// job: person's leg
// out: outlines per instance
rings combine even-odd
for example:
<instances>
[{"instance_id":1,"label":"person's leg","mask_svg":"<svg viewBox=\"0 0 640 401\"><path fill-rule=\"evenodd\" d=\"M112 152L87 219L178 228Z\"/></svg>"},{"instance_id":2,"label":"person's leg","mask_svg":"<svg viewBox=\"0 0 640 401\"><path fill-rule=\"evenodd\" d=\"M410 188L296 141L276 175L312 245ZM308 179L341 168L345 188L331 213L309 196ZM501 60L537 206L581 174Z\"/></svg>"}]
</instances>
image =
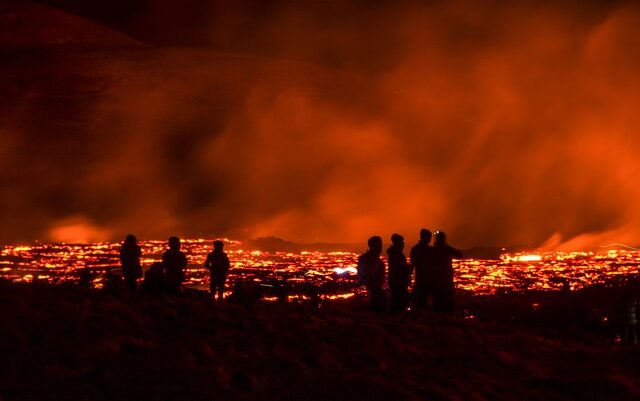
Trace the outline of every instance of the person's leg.
<instances>
[{"instance_id":1,"label":"person's leg","mask_svg":"<svg viewBox=\"0 0 640 401\"><path fill-rule=\"evenodd\" d=\"M137 290L137 281L135 277L131 275L126 275L125 278L126 286L128 291L134 294Z\"/></svg>"},{"instance_id":2,"label":"person's leg","mask_svg":"<svg viewBox=\"0 0 640 401\"><path fill-rule=\"evenodd\" d=\"M416 287L412 293L412 297L413 309L417 311L419 310L423 310L427 308L428 294L426 288L422 287Z\"/></svg>"},{"instance_id":3,"label":"person's leg","mask_svg":"<svg viewBox=\"0 0 640 401\"><path fill-rule=\"evenodd\" d=\"M434 291L433 296L433 308L436 313L452 313L453 311L452 295L448 288L439 288Z\"/></svg>"},{"instance_id":4,"label":"person's leg","mask_svg":"<svg viewBox=\"0 0 640 401\"><path fill-rule=\"evenodd\" d=\"M370 300L369 305L369 309L374 312L379 311L379 303L380 303L378 290L374 288L372 288L368 290Z\"/></svg>"},{"instance_id":5,"label":"person's leg","mask_svg":"<svg viewBox=\"0 0 640 401\"><path fill-rule=\"evenodd\" d=\"M400 309L399 302L399 294L397 289L395 288L390 288L390 298L391 296L390 303L390 310L391 312L395 312L399 310Z\"/></svg>"},{"instance_id":6,"label":"person's leg","mask_svg":"<svg viewBox=\"0 0 640 401\"><path fill-rule=\"evenodd\" d=\"M407 288L403 288L401 292L401 311L406 311L408 306L409 306L410 297L409 292Z\"/></svg>"},{"instance_id":7,"label":"person's leg","mask_svg":"<svg viewBox=\"0 0 640 401\"><path fill-rule=\"evenodd\" d=\"M452 314L454 311L453 293L453 289L449 288L438 288L434 293L434 311L441 313Z\"/></svg>"},{"instance_id":8,"label":"person's leg","mask_svg":"<svg viewBox=\"0 0 640 401\"><path fill-rule=\"evenodd\" d=\"M213 275L210 275L210 282L209 284L210 294L215 300L215 296L216 284Z\"/></svg>"},{"instance_id":9,"label":"person's leg","mask_svg":"<svg viewBox=\"0 0 640 401\"><path fill-rule=\"evenodd\" d=\"M399 287L401 288L396 288L392 290L391 295L391 301L390 310L393 312L400 312L405 311L408 303L408 292L405 288Z\"/></svg>"},{"instance_id":10,"label":"person's leg","mask_svg":"<svg viewBox=\"0 0 640 401\"><path fill-rule=\"evenodd\" d=\"M377 312L381 312L386 310L387 308L387 301L385 293L383 289L379 288L375 290L375 309Z\"/></svg>"},{"instance_id":11,"label":"person's leg","mask_svg":"<svg viewBox=\"0 0 640 401\"><path fill-rule=\"evenodd\" d=\"M430 286L425 292L424 299L424 308L427 309L431 308L431 310L435 310L436 297L434 288Z\"/></svg>"}]
</instances>

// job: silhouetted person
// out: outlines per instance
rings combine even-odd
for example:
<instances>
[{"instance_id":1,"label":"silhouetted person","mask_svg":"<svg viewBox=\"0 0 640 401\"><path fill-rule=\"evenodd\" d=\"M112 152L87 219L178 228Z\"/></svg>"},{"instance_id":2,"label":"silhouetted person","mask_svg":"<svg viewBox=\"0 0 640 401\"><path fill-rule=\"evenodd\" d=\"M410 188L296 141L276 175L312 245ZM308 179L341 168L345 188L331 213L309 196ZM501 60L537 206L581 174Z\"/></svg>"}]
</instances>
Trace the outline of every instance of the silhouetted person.
<instances>
[{"instance_id":1,"label":"silhouetted person","mask_svg":"<svg viewBox=\"0 0 640 401\"><path fill-rule=\"evenodd\" d=\"M279 303L288 303L289 299L289 294L291 290L291 286L288 283L286 279L280 279L275 282L274 287L274 291Z\"/></svg>"},{"instance_id":2,"label":"silhouetted person","mask_svg":"<svg viewBox=\"0 0 640 401\"><path fill-rule=\"evenodd\" d=\"M103 291L109 294L117 296L121 295L123 286L123 279L121 275L117 274L111 270L106 273L105 283L104 281Z\"/></svg>"},{"instance_id":3,"label":"silhouetted person","mask_svg":"<svg viewBox=\"0 0 640 401\"><path fill-rule=\"evenodd\" d=\"M230 269L230 262L227 254L223 251L224 243L219 240L213 241L213 251L209 253L205 262L204 267L210 271L210 291L215 300L215 293L218 292L218 301L222 301L227 277L228 270Z\"/></svg>"},{"instance_id":4,"label":"silhouetted person","mask_svg":"<svg viewBox=\"0 0 640 401\"><path fill-rule=\"evenodd\" d=\"M87 288L91 288L91 284L93 279L93 275L89 268L85 266L82 270L80 274L79 281L79 286Z\"/></svg>"},{"instance_id":5,"label":"silhouetted person","mask_svg":"<svg viewBox=\"0 0 640 401\"><path fill-rule=\"evenodd\" d=\"M180 249L181 245L179 237L171 236L168 241L169 249L163 253L162 260L165 276L165 280L166 288L168 292L176 294L180 293L181 285L185 278L184 270L187 264L187 259L185 254Z\"/></svg>"},{"instance_id":6,"label":"silhouetted person","mask_svg":"<svg viewBox=\"0 0 640 401\"><path fill-rule=\"evenodd\" d=\"M309 303L315 310L321 306L321 297L319 288L317 284L311 282L307 284L304 288L304 294L308 297Z\"/></svg>"},{"instance_id":7,"label":"silhouetted person","mask_svg":"<svg viewBox=\"0 0 640 401\"><path fill-rule=\"evenodd\" d=\"M411 267L407 261L407 259L403 252L405 244L403 236L394 233L391 237L392 245L387 249L388 259L388 282L391 296L390 309L393 312L406 310L409 302L409 293L408 289L410 284L411 276Z\"/></svg>"},{"instance_id":8,"label":"silhouetted person","mask_svg":"<svg viewBox=\"0 0 640 401\"><path fill-rule=\"evenodd\" d=\"M640 304L640 301L637 293L637 289L633 288L627 288L624 297L624 305L625 319L623 337L623 341L627 344L637 345L638 341L636 328L638 319L637 318L637 309Z\"/></svg>"},{"instance_id":9,"label":"silhouetted person","mask_svg":"<svg viewBox=\"0 0 640 401\"><path fill-rule=\"evenodd\" d=\"M358 275L360 283L366 286L370 299L370 309L373 311L381 311L385 309L386 305L386 299L384 291L385 271L385 264L380 258L383 246L381 237L377 236L372 236L368 241L369 250L358 257Z\"/></svg>"},{"instance_id":10,"label":"silhouetted person","mask_svg":"<svg viewBox=\"0 0 640 401\"><path fill-rule=\"evenodd\" d=\"M259 287L252 282L243 280L242 278L238 278L235 283L233 287L232 294L229 296L228 301L234 304L238 304L248 308L251 308L255 303L259 301L262 296L262 293Z\"/></svg>"},{"instance_id":11,"label":"silhouetted person","mask_svg":"<svg viewBox=\"0 0 640 401\"><path fill-rule=\"evenodd\" d=\"M232 293L228 299L229 302L239 304L243 304L246 300L246 290L243 278L238 278L234 284L233 288Z\"/></svg>"},{"instance_id":12,"label":"silhouetted person","mask_svg":"<svg viewBox=\"0 0 640 401\"><path fill-rule=\"evenodd\" d=\"M142 278L142 269L140 261L140 258L142 254L141 247L137 244L137 240L135 236L131 234L129 234L123 243L120 252L120 260L124 278L127 289L131 292L137 292L137 279Z\"/></svg>"},{"instance_id":13,"label":"silhouetted person","mask_svg":"<svg viewBox=\"0 0 640 401\"><path fill-rule=\"evenodd\" d=\"M435 235L435 239L433 249L433 266L435 269L436 284L434 294L434 311L441 313L454 313L454 277L452 260L462 258L462 253L456 249L447 244L446 239L446 234L438 230Z\"/></svg>"},{"instance_id":14,"label":"silhouetted person","mask_svg":"<svg viewBox=\"0 0 640 401\"><path fill-rule=\"evenodd\" d=\"M163 264L160 262L154 262L150 267L144 274L144 279L141 288L143 292L154 295L161 295L166 288L165 281L165 276Z\"/></svg>"},{"instance_id":15,"label":"silhouetted person","mask_svg":"<svg viewBox=\"0 0 640 401\"><path fill-rule=\"evenodd\" d=\"M410 255L411 266L415 271L415 281L412 294L413 309L418 310L425 309L428 305L430 297L433 300L434 288L436 284L436 280L433 262L433 248L430 244L432 238L432 234L430 230L423 228L420 232L420 239L418 243L411 248Z\"/></svg>"}]
</instances>

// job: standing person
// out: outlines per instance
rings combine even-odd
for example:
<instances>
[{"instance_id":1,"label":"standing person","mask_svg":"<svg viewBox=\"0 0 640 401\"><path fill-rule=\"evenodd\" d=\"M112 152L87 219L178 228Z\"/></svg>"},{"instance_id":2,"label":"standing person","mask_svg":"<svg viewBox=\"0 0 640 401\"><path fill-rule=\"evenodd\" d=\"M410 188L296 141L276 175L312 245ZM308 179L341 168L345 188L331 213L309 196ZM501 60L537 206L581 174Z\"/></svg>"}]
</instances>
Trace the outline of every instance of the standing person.
<instances>
[{"instance_id":1,"label":"standing person","mask_svg":"<svg viewBox=\"0 0 640 401\"><path fill-rule=\"evenodd\" d=\"M215 300L216 290L218 293L218 301L222 301L228 271L230 267L230 262L227 254L223 251L224 243L219 240L213 241L213 251L209 253L205 262L204 267L210 271L210 291Z\"/></svg>"},{"instance_id":2,"label":"standing person","mask_svg":"<svg viewBox=\"0 0 640 401\"><path fill-rule=\"evenodd\" d=\"M181 245L180 238L173 236L169 238L168 243L169 249L162 254L162 262L165 275L165 282L167 287L167 291L171 293L179 294L181 289L181 285L185 277L184 270L187 264L187 259L184 252L180 251Z\"/></svg>"},{"instance_id":3,"label":"standing person","mask_svg":"<svg viewBox=\"0 0 640 401\"><path fill-rule=\"evenodd\" d=\"M408 264L407 259L403 252L405 244L403 236L394 233L391 237L392 245L387 249L388 261L388 282L391 296L390 309L393 312L405 311L409 302L409 293L408 288L410 284L411 276L411 266Z\"/></svg>"},{"instance_id":4,"label":"standing person","mask_svg":"<svg viewBox=\"0 0 640 401\"><path fill-rule=\"evenodd\" d=\"M454 258L458 259L462 258L462 253L456 249L447 244L446 239L446 234L438 230L435 234L435 240L433 248L433 256L436 279L436 285L434 295L434 311L441 313L454 313L454 291L455 293L453 265L452 261Z\"/></svg>"},{"instance_id":5,"label":"standing person","mask_svg":"<svg viewBox=\"0 0 640 401\"><path fill-rule=\"evenodd\" d=\"M137 279L142 278L142 269L140 261L141 254L141 247L137 244L137 240L135 236L129 233L124 241L120 250L120 260L127 289L132 293L137 291Z\"/></svg>"},{"instance_id":6,"label":"standing person","mask_svg":"<svg viewBox=\"0 0 640 401\"><path fill-rule=\"evenodd\" d=\"M418 243L411 248L410 255L411 266L415 273L415 282L412 293L413 309L418 310L425 309L428 305L429 299L433 297L435 282L433 260L433 248L430 244L432 237L432 232L424 227L420 232L420 239Z\"/></svg>"},{"instance_id":7,"label":"standing person","mask_svg":"<svg viewBox=\"0 0 640 401\"><path fill-rule=\"evenodd\" d=\"M380 258L383 247L382 239L378 236L374 236L368 239L369 250L358 257L358 271L359 283L366 285L370 300L370 309L373 311L383 311L386 306L386 299L384 291L385 271L386 266Z\"/></svg>"},{"instance_id":8,"label":"standing person","mask_svg":"<svg viewBox=\"0 0 640 401\"><path fill-rule=\"evenodd\" d=\"M637 345L638 341L636 328L638 319L637 318L637 309L640 303L637 291L634 287L626 289L624 297L625 319L625 325L623 337L623 341L627 344Z\"/></svg>"}]
</instances>

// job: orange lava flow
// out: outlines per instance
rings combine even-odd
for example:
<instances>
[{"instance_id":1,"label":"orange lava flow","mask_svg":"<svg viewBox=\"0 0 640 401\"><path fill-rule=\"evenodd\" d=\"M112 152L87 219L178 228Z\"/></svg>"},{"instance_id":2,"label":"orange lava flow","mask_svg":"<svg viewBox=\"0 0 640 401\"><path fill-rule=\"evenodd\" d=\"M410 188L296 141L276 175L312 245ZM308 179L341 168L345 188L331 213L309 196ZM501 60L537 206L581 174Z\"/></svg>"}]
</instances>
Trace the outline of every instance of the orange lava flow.
<instances>
[{"instance_id":1,"label":"orange lava flow","mask_svg":"<svg viewBox=\"0 0 640 401\"><path fill-rule=\"evenodd\" d=\"M466 259L454 261L456 288L478 294L491 294L502 291L579 289L586 286L598 284L614 284L637 278L640 273L640 251L611 250L603 253L583 252L555 252L503 254L499 260ZM225 239L226 249L232 264L229 279L230 283L241 277L254 282L269 289L284 281L293 289L291 298L297 290L316 288L325 299L338 299L353 296L357 254L350 252L321 252L317 251L287 252L266 252L244 248L242 242ZM77 282L82 271L86 269L92 272L92 284L96 289L103 286L106 272L119 268L118 254L120 243L67 244L59 243L37 243L29 246L4 246L0 248L0 277L16 282L28 282L41 281L51 283ZM208 288L208 272L202 267L207 254L211 251L211 241L202 239L183 240L183 250L188 256L187 279L186 286L203 290ZM140 243L143 250L142 264L145 269L160 259L166 247L165 241L145 241Z\"/></svg>"}]
</instances>

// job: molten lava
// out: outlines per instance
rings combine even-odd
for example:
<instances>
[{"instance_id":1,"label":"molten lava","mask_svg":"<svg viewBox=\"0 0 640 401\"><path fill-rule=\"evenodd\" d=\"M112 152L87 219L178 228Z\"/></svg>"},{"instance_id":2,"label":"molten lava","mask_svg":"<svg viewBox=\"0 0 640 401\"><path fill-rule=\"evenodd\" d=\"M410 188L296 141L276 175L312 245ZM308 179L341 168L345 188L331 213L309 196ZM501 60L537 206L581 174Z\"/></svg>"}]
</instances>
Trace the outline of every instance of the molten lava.
<instances>
[{"instance_id":1,"label":"molten lava","mask_svg":"<svg viewBox=\"0 0 640 401\"><path fill-rule=\"evenodd\" d=\"M640 273L640 251L610 250L601 253L585 252L555 252L503 254L499 260L461 259L454 262L456 288L478 294L490 294L502 291L577 289L594 284L617 284L636 278ZM272 287L285 280L292 289L292 297L301 296L313 286L325 297L332 299L352 296L354 287L357 261L357 254L350 252L325 252L313 251L291 252L268 252L246 249L244 243L225 239L232 266L229 277L231 283L240 278ZM77 282L83 269L93 272L93 287L100 288L104 283L106 272L119 267L118 251L120 243L71 244L51 243L40 243L29 246L3 246L0 252L0 276L18 282L44 281L52 283ZM198 289L208 289L208 273L202 266L207 254L211 249L211 241L202 239L184 240L183 247L189 258L186 285ZM143 241L143 264L145 268L158 261L166 246L165 241Z\"/></svg>"}]
</instances>

